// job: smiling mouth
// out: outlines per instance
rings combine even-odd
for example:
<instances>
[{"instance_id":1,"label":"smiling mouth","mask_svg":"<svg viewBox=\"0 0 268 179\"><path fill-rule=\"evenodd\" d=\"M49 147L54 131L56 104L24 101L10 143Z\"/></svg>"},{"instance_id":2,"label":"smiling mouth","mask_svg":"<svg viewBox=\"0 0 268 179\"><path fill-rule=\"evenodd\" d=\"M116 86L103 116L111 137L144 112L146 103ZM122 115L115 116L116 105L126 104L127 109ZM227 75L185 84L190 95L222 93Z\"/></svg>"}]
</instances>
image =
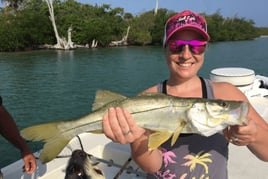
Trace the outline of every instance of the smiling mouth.
<instances>
[{"instance_id":1,"label":"smiling mouth","mask_svg":"<svg viewBox=\"0 0 268 179\"><path fill-rule=\"evenodd\" d=\"M176 64L182 67L189 67L193 65L195 63L188 63L190 62L186 63L176 62Z\"/></svg>"}]
</instances>

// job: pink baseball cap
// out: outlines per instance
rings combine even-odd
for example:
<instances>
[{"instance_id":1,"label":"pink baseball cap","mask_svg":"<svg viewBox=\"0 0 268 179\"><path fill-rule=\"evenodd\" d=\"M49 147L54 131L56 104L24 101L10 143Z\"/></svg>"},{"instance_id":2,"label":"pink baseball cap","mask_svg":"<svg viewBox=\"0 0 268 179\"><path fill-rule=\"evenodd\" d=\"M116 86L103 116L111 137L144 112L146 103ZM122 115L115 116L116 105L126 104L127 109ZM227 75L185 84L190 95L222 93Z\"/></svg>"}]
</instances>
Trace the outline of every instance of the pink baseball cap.
<instances>
[{"instance_id":1,"label":"pink baseball cap","mask_svg":"<svg viewBox=\"0 0 268 179\"><path fill-rule=\"evenodd\" d=\"M207 26L206 21L204 17L189 10L185 10L181 12L180 12L173 16L168 19L165 26L165 32L163 42L164 47L166 43L174 33L179 31L182 30L189 29L194 30L200 33L200 35L202 35L205 41L209 41L210 39L210 37L208 33L207 32Z\"/></svg>"}]
</instances>

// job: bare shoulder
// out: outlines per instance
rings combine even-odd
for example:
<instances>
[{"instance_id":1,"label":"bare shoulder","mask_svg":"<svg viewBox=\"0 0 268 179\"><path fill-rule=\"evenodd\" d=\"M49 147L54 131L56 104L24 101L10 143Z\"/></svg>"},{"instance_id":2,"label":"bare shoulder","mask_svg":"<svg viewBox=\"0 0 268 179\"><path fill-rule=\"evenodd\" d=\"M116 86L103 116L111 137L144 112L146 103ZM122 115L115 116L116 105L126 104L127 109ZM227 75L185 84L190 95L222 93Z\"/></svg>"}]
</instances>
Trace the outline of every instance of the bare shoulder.
<instances>
[{"instance_id":1,"label":"bare shoulder","mask_svg":"<svg viewBox=\"0 0 268 179\"><path fill-rule=\"evenodd\" d=\"M214 92L215 98L219 99L234 100L239 100L248 101L247 98L238 88L231 84L226 82L214 82L212 83Z\"/></svg>"},{"instance_id":2,"label":"bare shoulder","mask_svg":"<svg viewBox=\"0 0 268 179\"><path fill-rule=\"evenodd\" d=\"M143 91L143 93L154 93L158 92L158 88L157 90L158 86L156 85L154 86L153 86Z\"/></svg>"}]
</instances>

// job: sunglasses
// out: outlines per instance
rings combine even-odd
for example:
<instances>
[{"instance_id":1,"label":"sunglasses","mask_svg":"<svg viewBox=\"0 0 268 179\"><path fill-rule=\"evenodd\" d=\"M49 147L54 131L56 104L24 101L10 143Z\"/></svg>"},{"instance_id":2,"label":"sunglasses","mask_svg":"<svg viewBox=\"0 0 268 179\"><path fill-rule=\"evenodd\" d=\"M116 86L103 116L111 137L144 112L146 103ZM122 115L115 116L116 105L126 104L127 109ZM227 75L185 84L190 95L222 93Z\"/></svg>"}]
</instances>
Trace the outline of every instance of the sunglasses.
<instances>
[{"instance_id":1,"label":"sunglasses","mask_svg":"<svg viewBox=\"0 0 268 179\"><path fill-rule=\"evenodd\" d=\"M189 41L181 40L171 40L168 42L169 46L169 50L173 53L181 53L184 49L185 45L189 45L188 46L190 50L193 55L198 55L204 53L204 50L205 52L207 42L205 41L193 40Z\"/></svg>"}]
</instances>

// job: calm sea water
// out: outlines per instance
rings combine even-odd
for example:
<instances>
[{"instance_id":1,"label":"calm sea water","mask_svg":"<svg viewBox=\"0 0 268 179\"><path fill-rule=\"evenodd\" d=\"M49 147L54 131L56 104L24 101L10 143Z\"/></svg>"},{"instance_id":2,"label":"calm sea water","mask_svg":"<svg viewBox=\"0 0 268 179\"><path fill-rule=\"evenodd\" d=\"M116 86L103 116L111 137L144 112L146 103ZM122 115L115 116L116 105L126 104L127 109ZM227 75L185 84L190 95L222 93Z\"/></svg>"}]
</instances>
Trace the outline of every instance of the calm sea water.
<instances>
[{"instance_id":1,"label":"calm sea water","mask_svg":"<svg viewBox=\"0 0 268 179\"><path fill-rule=\"evenodd\" d=\"M19 129L38 123L66 119L71 119L79 117L90 112L96 90L105 89L120 93L129 96L134 95L143 90L167 78L168 74L162 47L120 47L118 48L96 49L82 49L71 51L57 51L51 50L11 53L0 53L0 95L3 97L5 105L14 118ZM220 67L243 67L253 69L256 73L268 76L267 64L268 62L268 38L261 38L251 41L214 43L209 45L204 66L200 72L200 75L208 78L210 70ZM20 158L20 154L18 150L0 136L0 169ZM40 144L32 143L28 143L34 151L41 148Z\"/></svg>"}]
</instances>

